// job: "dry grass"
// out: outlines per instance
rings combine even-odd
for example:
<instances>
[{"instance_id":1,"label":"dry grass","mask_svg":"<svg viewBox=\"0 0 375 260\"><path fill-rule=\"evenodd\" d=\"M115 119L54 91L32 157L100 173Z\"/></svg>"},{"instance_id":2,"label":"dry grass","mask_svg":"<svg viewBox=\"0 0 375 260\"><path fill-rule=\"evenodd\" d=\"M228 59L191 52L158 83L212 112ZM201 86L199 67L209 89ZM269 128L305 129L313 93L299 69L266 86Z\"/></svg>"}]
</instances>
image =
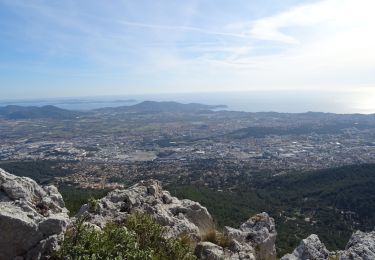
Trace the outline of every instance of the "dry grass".
<instances>
[{"instance_id":1,"label":"dry grass","mask_svg":"<svg viewBox=\"0 0 375 260\"><path fill-rule=\"evenodd\" d=\"M231 238L224 234L220 232L213 228L211 229L209 229L202 237L202 241L205 241L213 243L220 246L224 248L230 247L231 246L233 242Z\"/></svg>"}]
</instances>

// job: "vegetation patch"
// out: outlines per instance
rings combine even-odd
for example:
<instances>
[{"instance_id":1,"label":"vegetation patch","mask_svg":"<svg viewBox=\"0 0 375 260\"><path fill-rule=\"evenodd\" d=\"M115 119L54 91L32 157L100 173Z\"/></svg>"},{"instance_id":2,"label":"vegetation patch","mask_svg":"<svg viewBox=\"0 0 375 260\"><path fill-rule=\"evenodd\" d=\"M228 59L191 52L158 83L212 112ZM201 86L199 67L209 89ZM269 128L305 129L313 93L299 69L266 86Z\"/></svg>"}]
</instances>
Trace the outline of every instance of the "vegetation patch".
<instances>
[{"instance_id":1,"label":"vegetation patch","mask_svg":"<svg viewBox=\"0 0 375 260\"><path fill-rule=\"evenodd\" d=\"M85 223L85 218L80 219L66 232L64 241L60 249L53 258L57 260L94 259L109 259L120 260L124 259L145 260L191 260L196 259L190 244L186 239L175 238L169 239L165 239L165 228L156 223L150 216L143 214L134 214L128 218L126 222L121 224L109 223L103 230L99 230Z\"/></svg>"},{"instance_id":2,"label":"vegetation patch","mask_svg":"<svg viewBox=\"0 0 375 260\"><path fill-rule=\"evenodd\" d=\"M253 215L262 212L268 212L275 220L278 234L276 243L277 251L279 256L292 252L301 240L312 234L317 234L330 251L344 248L354 230L371 231L375 226L375 164L366 164L341 167L307 173L274 176L263 174L255 175L247 181L231 190L219 190L203 186L173 184L166 188L175 196L197 201L208 208L220 227L227 226L237 227Z\"/></svg>"}]
</instances>

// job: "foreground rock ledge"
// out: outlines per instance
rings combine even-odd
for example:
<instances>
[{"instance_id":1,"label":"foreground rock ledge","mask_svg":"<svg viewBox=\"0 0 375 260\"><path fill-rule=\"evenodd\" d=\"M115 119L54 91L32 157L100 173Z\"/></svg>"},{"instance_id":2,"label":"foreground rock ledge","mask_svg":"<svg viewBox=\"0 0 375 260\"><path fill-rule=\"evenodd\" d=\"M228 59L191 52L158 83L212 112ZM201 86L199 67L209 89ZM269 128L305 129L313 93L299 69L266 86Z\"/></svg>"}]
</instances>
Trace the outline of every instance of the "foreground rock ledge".
<instances>
[{"instance_id":1,"label":"foreground rock ledge","mask_svg":"<svg viewBox=\"0 0 375 260\"><path fill-rule=\"evenodd\" d=\"M29 178L15 176L0 169L0 259L33 259L38 259L51 253L58 248L58 242L63 236L69 221L68 212L65 206L61 195L55 186L40 187L36 182Z\"/></svg>"},{"instance_id":2,"label":"foreground rock ledge","mask_svg":"<svg viewBox=\"0 0 375 260\"><path fill-rule=\"evenodd\" d=\"M158 223L166 227L168 237L176 237L181 234L188 234L197 241L195 252L198 259L216 260L223 259L233 259L272 260L276 259L275 241L277 236L274 220L266 213L258 214L249 219L238 228L225 227L223 232L230 240L230 244L224 247L202 240L205 234L214 228L213 220L207 209L196 202L189 200L180 200L171 196L169 192L162 189L159 182L151 180L139 183L125 190L114 190L105 197L97 201L92 205L87 204L82 206L78 216L88 216L87 221L98 228L103 228L108 222L123 221L131 214L139 211L152 215ZM54 185L42 187L29 178L15 176L0 169L0 260L19 259L45 259L58 248L58 244L63 238L64 233L68 224L77 218L69 219L62 197ZM311 235L307 238L302 240L299 246L290 254L284 256L281 260L375 260L375 231L367 233L357 231L352 236L344 251L329 252L316 235Z\"/></svg>"},{"instance_id":3,"label":"foreground rock ledge","mask_svg":"<svg viewBox=\"0 0 375 260\"><path fill-rule=\"evenodd\" d=\"M199 259L248 259L271 260L276 259L276 251L275 247L276 231L274 221L267 213L261 213L251 218L241 225L239 229L226 227L223 233L232 240L232 245L227 248L223 248L210 242L200 242L206 233L213 230L215 226L212 217L205 207L196 202L186 199L180 200L175 197L172 197L168 191L163 190L159 182L154 180L143 181L125 190L115 190L111 192L103 198L95 202L95 205L86 204L82 206L76 217L85 216L90 224L96 225L98 228L102 228L109 222L117 221L121 222L127 218L130 214L137 212L143 212L151 215L158 223L167 228L167 237L177 237L182 234L187 234L198 242L196 252Z\"/></svg>"},{"instance_id":4,"label":"foreground rock ledge","mask_svg":"<svg viewBox=\"0 0 375 260\"><path fill-rule=\"evenodd\" d=\"M150 181L143 181L125 190L115 190L111 192L103 198L97 201L95 206L87 204L82 206L77 216L84 216L88 217L88 222L102 228L109 222L117 221L121 222L127 218L130 214L137 212L143 212L149 214L160 224L167 227L167 237L176 237L182 234L188 234L192 237L197 239L208 230L214 226L213 220L207 209L196 202L189 200L180 200L171 196L169 192L162 190L160 183L151 179Z\"/></svg>"}]
</instances>

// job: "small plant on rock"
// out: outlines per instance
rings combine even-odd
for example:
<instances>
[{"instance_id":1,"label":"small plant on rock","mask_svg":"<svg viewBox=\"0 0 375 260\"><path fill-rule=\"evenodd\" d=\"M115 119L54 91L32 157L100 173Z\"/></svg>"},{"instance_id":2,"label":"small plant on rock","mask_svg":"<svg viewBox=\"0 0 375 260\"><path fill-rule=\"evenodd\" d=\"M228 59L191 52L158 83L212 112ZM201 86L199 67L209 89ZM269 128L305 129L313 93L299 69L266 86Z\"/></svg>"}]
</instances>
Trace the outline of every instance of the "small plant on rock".
<instances>
[{"instance_id":1,"label":"small plant on rock","mask_svg":"<svg viewBox=\"0 0 375 260\"><path fill-rule=\"evenodd\" d=\"M94 197L90 197L88 200L88 211L92 213L96 213L98 211L99 207L98 202Z\"/></svg>"}]
</instances>

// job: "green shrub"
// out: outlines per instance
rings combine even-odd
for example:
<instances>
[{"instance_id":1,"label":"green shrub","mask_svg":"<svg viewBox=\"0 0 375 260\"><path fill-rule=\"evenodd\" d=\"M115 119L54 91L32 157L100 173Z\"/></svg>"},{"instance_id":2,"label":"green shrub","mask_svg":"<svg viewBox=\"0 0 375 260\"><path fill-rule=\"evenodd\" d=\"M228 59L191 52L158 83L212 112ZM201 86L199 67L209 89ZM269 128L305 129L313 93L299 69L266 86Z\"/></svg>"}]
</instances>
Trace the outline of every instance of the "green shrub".
<instances>
[{"instance_id":1,"label":"green shrub","mask_svg":"<svg viewBox=\"0 0 375 260\"><path fill-rule=\"evenodd\" d=\"M93 213L97 212L99 207L98 202L94 197L90 197L88 200L88 202L89 212Z\"/></svg>"},{"instance_id":2,"label":"green shrub","mask_svg":"<svg viewBox=\"0 0 375 260\"><path fill-rule=\"evenodd\" d=\"M64 241L54 259L89 260L113 259L120 260L124 259L141 260L146 259L155 260L168 259L185 260L196 259L189 245L180 239L164 239L165 229L156 223L150 216L142 214L136 214L129 217L125 224L120 224L110 223L102 230L98 230L85 223L85 218L80 219L66 232Z\"/></svg>"},{"instance_id":3,"label":"green shrub","mask_svg":"<svg viewBox=\"0 0 375 260\"><path fill-rule=\"evenodd\" d=\"M145 214L135 213L127 219L126 224L127 230L134 232L136 234L141 248L153 248L153 259L172 259L170 260L179 259L196 259L194 255L192 254L191 243L185 239L180 238L172 239L165 239L165 228L156 223L150 216Z\"/></svg>"}]
</instances>

